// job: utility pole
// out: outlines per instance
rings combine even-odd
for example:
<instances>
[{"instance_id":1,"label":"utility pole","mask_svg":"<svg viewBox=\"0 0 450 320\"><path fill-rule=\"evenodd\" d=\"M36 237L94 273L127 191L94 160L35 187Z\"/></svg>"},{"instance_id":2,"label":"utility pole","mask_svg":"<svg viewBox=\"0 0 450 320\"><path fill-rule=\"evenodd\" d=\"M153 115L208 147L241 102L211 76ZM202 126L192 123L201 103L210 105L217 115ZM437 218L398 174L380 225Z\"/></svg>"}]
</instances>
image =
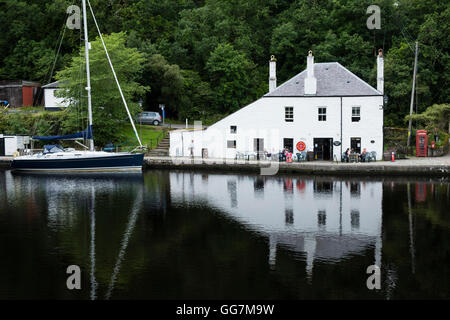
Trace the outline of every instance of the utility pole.
<instances>
[{"instance_id":1,"label":"utility pole","mask_svg":"<svg viewBox=\"0 0 450 320\"><path fill-rule=\"evenodd\" d=\"M411 115L412 117L414 100L415 86L417 69L418 51L418 43L416 40L415 47L415 58L413 76L413 80L411 96L410 113L409 123L408 130L407 149L409 150L409 148L411 140L412 120Z\"/></svg>"}]
</instances>

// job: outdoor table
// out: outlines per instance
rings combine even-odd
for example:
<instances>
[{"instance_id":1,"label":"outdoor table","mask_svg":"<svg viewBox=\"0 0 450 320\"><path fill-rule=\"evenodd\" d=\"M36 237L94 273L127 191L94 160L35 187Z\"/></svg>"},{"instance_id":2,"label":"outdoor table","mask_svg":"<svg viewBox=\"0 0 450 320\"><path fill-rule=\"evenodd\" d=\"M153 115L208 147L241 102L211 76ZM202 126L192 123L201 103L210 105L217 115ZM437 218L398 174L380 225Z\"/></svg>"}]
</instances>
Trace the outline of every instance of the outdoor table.
<instances>
[{"instance_id":1,"label":"outdoor table","mask_svg":"<svg viewBox=\"0 0 450 320\"><path fill-rule=\"evenodd\" d=\"M349 156L349 162L358 162L359 158L359 154L355 153L351 154Z\"/></svg>"}]
</instances>

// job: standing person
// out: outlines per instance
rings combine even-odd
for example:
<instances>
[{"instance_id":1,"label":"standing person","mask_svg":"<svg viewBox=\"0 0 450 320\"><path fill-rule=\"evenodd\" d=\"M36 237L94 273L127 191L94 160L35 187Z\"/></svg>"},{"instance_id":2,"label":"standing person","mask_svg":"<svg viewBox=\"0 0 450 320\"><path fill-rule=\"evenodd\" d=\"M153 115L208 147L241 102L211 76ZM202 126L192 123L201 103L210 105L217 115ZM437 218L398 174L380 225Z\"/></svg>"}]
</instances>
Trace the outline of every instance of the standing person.
<instances>
[{"instance_id":1,"label":"standing person","mask_svg":"<svg viewBox=\"0 0 450 320\"><path fill-rule=\"evenodd\" d=\"M191 140L191 143L189 147L190 151L190 155L193 159L194 155L194 140Z\"/></svg>"}]
</instances>

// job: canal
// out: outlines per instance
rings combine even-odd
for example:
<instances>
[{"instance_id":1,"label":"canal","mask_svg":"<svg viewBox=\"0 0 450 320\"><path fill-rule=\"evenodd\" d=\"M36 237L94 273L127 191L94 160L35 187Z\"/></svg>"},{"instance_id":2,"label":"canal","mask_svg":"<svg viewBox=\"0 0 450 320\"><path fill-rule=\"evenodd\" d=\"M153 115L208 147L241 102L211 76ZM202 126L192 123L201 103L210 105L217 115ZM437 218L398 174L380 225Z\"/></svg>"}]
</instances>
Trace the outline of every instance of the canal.
<instances>
[{"instance_id":1,"label":"canal","mask_svg":"<svg viewBox=\"0 0 450 320\"><path fill-rule=\"evenodd\" d=\"M86 175L26 175L5 170L0 172L0 299L385 299L450 298L450 184L448 179L402 178L345 178L286 175L268 176L160 170L136 174ZM81 290L68 290L66 268L75 264L81 269ZM366 283L369 275L366 271L370 265L380 266L380 289L369 290Z\"/></svg>"}]
</instances>

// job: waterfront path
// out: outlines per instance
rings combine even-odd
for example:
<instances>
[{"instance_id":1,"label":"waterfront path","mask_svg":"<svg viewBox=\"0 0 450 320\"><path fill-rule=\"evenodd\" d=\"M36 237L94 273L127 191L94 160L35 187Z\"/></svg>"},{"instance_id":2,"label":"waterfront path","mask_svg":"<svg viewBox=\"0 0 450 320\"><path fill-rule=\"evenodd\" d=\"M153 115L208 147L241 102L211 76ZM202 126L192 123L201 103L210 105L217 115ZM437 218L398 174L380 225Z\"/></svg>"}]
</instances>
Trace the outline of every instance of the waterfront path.
<instances>
[{"instance_id":1,"label":"waterfront path","mask_svg":"<svg viewBox=\"0 0 450 320\"><path fill-rule=\"evenodd\" d=\"M366 163L346 163L325 161L299 162L288 163L284 162L270 161L217 159L211 158L207 159L183 157L145 157L145 167L148 169L157 169L204 170L237 171L246 171L261 172L261 168L266 168L266 173L286 173L294 172L308 174L334 174L357 175L416 175L449 176L450 172L450 153L443 157L425 158L411 157L408 159L392 161L381 161Z\"/></svg>"},{"instance_id":2,"label":"waterfront path","mask_svg":"<svg viewBox=\"0 0 450 320\"><path fill-rule=\"evenodd\" d=\"M144 157L144 169L170 169L185 170L206 171L210 170L219 171L229 171L234 172L238 171L262 173L261 168L266 174L287 173L316 174L329 175L407 175L436 176L450 177L450 153L443 157L425 158L411 157L408 159L392 161L381 161L366 163L348 163L321 161L285 163L287 162L267 161L218 159L210 158L206 159L182 157ZM0 167L5 168L9 168L13 157L0 157Z\"/></svg>"}]
</instances>

